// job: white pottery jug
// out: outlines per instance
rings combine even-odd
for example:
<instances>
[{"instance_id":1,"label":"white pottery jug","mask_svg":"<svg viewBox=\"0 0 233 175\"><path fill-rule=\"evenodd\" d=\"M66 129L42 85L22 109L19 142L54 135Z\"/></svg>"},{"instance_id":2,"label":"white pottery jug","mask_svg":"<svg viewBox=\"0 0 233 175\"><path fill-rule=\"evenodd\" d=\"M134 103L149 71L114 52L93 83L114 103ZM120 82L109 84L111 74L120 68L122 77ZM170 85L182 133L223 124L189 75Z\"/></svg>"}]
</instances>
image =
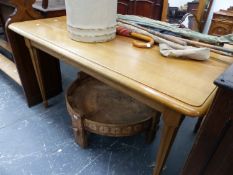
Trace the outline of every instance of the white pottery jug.
<instances>
[{"instance_id":1,"label":"white pottery jug","mask_svg":"<svg viewBox=\"0 0 233 175\"><path fill-rule=\"evenodd\" d=\"M117 0L65 0L66 6L67 19L68 31L70 36L73 40L85 42L103 42L111 40L116 37L116 24L117 4Z\"/></svg>"}]
</instances>

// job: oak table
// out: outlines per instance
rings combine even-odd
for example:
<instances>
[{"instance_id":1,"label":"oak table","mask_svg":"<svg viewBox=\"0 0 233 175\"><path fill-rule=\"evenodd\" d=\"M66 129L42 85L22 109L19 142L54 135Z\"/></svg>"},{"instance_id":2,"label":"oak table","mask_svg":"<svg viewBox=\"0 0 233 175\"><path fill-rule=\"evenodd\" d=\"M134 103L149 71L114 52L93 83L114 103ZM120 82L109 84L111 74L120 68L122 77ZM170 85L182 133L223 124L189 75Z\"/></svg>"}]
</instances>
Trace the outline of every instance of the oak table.
<instances>
[{"instance_id":1,"label":"oak table","mask_svg":"<svg viewBox=\"0 0 233 175\"><path fill-rule=\"evenodd\" d=\"M20 35L24 37L31 54L41 91L43 95L45 105L47 105L45 93L45 88L43 85L43 77L40 73L40 67L37 60L37 54L38 50L43 51L69 64L76 66L82 71L119 90L159 111L163 114L164 125L162 129L162 133L154 171L154 175L159 175L165 162L176 135L177 131L185 116L196 117L203 117L206 113L215 95L217 87L212 82L233 62L233 58L212 54L211 59L203 62L185 59L169 58L162 57L159 52L159 48L156 46L151 49L140 49L132 46L132 39L124 37L118 36L112 41L105 43L100 43L92 44L76 42L69 38L66 27L66 17L54 18L30 21L11 24L9 28Z\"/></svg>"}]
</instances>

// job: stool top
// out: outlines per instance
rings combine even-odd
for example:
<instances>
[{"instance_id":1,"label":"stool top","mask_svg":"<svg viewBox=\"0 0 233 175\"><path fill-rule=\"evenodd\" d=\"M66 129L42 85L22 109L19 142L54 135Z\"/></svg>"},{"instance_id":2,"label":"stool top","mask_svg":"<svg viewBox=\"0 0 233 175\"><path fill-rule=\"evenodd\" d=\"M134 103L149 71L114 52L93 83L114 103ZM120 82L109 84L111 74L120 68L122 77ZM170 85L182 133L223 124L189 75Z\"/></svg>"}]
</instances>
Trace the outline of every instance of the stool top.
<instances>
[{"instance_id":1,"label":"stool top","mask_svg":"<svg viewBox=\"0 0 233 175\"><path fill-rule=\"evenodd\" d=\"M101 123L112 124L122 124L126 125L130 123L139 123L147 120L156 115L156 111L153 109L139 102L131 97L120 92L93 78L88 78L81 81L79 80L75 81L67 91L67 100L71 108L79 114L79 116L83 117L90 120Z\"/></svg>"}]
</instances>

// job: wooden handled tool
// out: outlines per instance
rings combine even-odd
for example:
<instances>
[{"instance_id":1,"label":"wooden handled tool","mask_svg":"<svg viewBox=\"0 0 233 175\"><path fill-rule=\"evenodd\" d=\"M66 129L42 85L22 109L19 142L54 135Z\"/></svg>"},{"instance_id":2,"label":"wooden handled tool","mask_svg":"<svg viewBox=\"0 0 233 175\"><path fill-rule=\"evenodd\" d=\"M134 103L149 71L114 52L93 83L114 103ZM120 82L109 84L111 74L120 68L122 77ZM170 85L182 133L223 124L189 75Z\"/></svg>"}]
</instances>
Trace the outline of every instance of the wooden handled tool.
<instances>
[{"instance_id":1,"label":"wooden handled tool","mask_svg":"<svg viewBox=\"0 0 233 175\"><path fill-rule=\"evenodd\" d=\"M133 32L131 34L132 37L145 41L147 41L147 43L139 42L134 40L133 43L133 44L135 47L144 48L151 48L154 44L154 39L152 37L137 33Z\"/></svg>"},{"instance_id":2,"label":"wooden handled tool","mask_svg":"<svg viewBox=\"0 0 233 175\"><path fill-rule=\"evenodd\" d=\"M119 26L117 28L117 34L120 35L128 37L132 37L143 41L147 41L146 43L137 41L133 41L133 46L141 48L151 48L154 44L154 39L152 37L142 34L137 33L129 30L123 27Z\"/></svg>"}]
</instances>

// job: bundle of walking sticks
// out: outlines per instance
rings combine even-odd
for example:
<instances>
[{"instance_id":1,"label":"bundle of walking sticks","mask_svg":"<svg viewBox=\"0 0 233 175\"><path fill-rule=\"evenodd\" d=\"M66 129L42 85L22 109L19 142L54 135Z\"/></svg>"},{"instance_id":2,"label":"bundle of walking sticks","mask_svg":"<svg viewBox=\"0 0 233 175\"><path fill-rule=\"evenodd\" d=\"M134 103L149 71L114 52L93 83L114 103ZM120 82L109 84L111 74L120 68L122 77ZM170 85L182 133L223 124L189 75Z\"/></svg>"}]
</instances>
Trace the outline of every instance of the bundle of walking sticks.
<instances>
[{"instance_id":1,"label":"bundle of walking sticks","mask_svg":"<svg viewBox=\"0 0 233 175\"><path fill-rule=\"evenodd\" d=\"M154 42L159 44L164 43L176 49L183 49L187 46L192 46L198 48L208 48L213 52L223 55L228 56L233 56L233 49L223 47L221 46L225 44L223 43L233 44L233 35L231 35L220 37L207 35L198 33L190 30L182 29L175 27L174 30L170 24L166 24L163 22L150 19L142 17L131 16L127 15L118 15L117 23L118 27L124 28L134 32L148 36L154 39ZM157 30L157 31L153 29L160 29L171 32L175 31L175 33L184 37L182 37L161 33ZM190 37L186 37L189 36L190 34Z\"/></svg>"}]
</instances>

